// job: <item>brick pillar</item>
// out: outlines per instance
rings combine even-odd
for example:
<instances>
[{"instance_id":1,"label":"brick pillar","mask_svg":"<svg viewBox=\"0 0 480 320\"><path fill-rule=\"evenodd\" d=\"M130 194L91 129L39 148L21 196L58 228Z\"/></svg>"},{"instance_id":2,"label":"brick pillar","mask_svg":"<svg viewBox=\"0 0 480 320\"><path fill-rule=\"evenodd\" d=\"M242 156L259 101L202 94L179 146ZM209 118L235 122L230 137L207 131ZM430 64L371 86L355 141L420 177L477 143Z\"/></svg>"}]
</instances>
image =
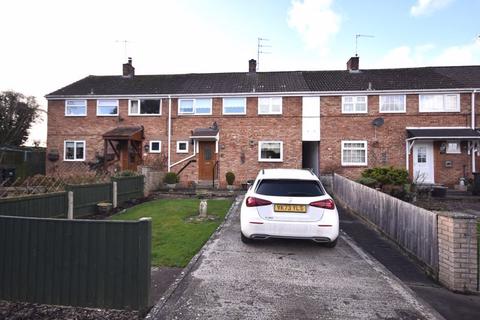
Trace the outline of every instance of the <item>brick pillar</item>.
<instances>
[{"instance_id":1,"label":"brick pillar","mask_svg":"<svg viewBox=\"0 0 480 320\"><path fill-rule=\"evenodd\" d=\"M477 291L477 275L478 271L477 258L477 222L475 216L466 214L449 212L440 212L438 215L438 238L439 260L439 281L449 289L453 291L464 292L473 292Z\"/></svg>"}]
</instances>

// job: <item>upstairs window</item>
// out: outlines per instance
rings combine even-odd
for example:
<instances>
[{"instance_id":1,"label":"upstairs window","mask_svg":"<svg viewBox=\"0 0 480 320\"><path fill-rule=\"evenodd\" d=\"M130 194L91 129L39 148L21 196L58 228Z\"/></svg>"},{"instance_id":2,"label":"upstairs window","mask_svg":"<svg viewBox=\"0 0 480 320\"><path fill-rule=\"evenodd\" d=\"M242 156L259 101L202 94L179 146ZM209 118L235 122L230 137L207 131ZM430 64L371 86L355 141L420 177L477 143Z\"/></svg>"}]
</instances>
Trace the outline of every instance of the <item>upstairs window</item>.
<instances>
[{"instance_id":1,"label":"upstairs window","mask_svg":"<svg viewBox=\"0 0 480 320\"><path fill-rule=\"evenodd\" d=\"M87 101L85 100L66 100L65 103L65 115L68 116L86 116L87 114Z\"/></svg>"},{"instance_id":2,"label":"upstairs window","mask_svg":"<svg viewBox=\"0 0 480 320\"><path fill-rule=\"evenodd\" d=\"M430 94L426 95L419 95L419 112L460 112L460 99L458 94L445 94L441 95Z\"/></svg>"},{"instance_id":3,"label":"upstairs window","mask_svg":"<svg viewBox=\"0 0 480 320\"><path fill-rule=\"evenodd\" d=\"M362 166L367 165L367 141L342 141L341 152L341 162L342 166Z\"/></svg>"},{"instance_id":4,"label":"upstairs window","mask_svg":"<svg viewBox=\"0 0 480 320\"><path fill-rule=\"evenodd\" d=\"M67 161L84 161L85 159L85 141L64 141L64 160Z\"/></svg>"},{"instance_id":5,"label":"upstairs window","mask_svg":"<svg viewBox=\"0 0 480 320\"><path fill-rule=\"evenodd\" d=\"M97 100L97 116L117 116L118 114L118 100L114 100L108 99L110 100Z\"/></svg>"},{"instance_id":6,"label":"upstairs window","mask_svg":"<svg viewBox=\"0 0 480 320\"><path fill-rule=\"evenodd\" d=\"M199 98L197 99L179 99L179 103L178 112L180 114L184 114L205 115L212 115L212 99L208 98Z\"/></svg>"},{"instance_id":7,"label":"upstairs window","mask_svg":"<svg viewBox=\"0 0 480 320\"><path fill-rule=\"evenodd\" d=\"M258 98L258 114L282 114L282 97L265 97L267 98L261 97L263 98Z\"/></svg>"},{"instance_id":8,"label":"upstairs window","mask_svg":"<svg viewBox=\"0 0 480 320\"><path fill-rule=\"evenodd\" d=\"M342 99L342 113L366 113L368 112L367 101L367 96L343 96Z\"/></svg>"},{"instance_id":9,"label":"upstairs window","mask_svg":"<svg viewBox=\"0 0 480 320\"><path fill-rule=\"evenodd\" d=\"M246 114L246 98L223 98L223 114L228 115L242 115Z\"/></svg>"},{"instance_id":10,"label":"upstairs window","mask_svg":"<svg viewBox=\"0 0 480 320\"><path fill-rule=\"evenodd\" d=\"M380 96L379 101L380 106L378 110L382 113L405 113L406 111L406 96L404 95L383 95L385 96Z\"/></svg>"},{"instance_id":11,"label":"upstairs window","mask_svg":"<svg viewBox=\"0 0 480 320\"><path fill-rule=\"evenodd\" d=\"M159 99L139 99L137 100L130 100L129 105L129 115L161 115L161 100Z\"/></svg>"}]
</instances>

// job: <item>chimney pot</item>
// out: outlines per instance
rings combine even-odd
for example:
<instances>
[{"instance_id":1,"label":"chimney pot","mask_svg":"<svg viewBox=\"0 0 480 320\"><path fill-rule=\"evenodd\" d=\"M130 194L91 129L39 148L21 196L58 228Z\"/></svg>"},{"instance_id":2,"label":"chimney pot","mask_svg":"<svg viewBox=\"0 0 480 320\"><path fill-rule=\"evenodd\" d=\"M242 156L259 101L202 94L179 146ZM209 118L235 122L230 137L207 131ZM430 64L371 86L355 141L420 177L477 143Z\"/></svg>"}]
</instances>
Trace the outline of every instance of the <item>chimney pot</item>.
<instances>
[{"instance_id":1,"label":"chimney pot","mask_svg":"<svg viewBox=\"0 0 480 320\"><path fill-rule=\"evenodd\" d=\"M135 69L132 64L132 59L130 56L128 59L128 62L123 64L123 77L129 78L133 78L135 73Z\"/></svg>"},{"instance_id":2,"label":"chimney pot","mask_svg":"<svg viewBox=\"0 0 480 320\"><path fill-rule=\"evenodd\" d=\"M358 56L354 56L349 59L347 63L347 70L350 71L358 71L359 69L359 58Z\"/></svg>"},{"instance_id":3,"label":"chimney pot","mask_svg":"<svg viewBox=\"0 0 480 320\"><path fill-rule=\"evenodd\" d=\"M249 72L256 72L257 65L257 61L254 59L250 59L249 62Z\"/></svg>"}]
</instances>

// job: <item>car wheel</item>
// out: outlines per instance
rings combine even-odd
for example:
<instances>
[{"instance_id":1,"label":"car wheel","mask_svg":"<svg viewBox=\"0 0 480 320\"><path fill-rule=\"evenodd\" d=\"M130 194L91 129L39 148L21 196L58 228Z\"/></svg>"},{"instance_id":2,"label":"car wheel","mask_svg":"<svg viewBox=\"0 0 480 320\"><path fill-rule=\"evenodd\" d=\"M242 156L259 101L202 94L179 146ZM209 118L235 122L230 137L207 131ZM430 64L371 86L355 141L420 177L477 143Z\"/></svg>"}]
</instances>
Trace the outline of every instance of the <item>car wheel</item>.
<instances>
[{"instance_id":1,"label":"car wheel","mask_svg":"<svg viewBox=\"0 0 480 320\"><path fill-rule=\"evenodd\" d=\"M241 232L240 231L241 237L241 241L246 244L249 244L253 242L253 239L247 237Z\"/></svg>"},{"instance_id":2,"label":"car wheel","mask_svg":"<svg viewBox=\"0 0 480 320\"><path fill-rule=\"evenodd\" d=\"M333 241L329 242L325 244L325 247L329 248L333 248L337 245L338 237Z\"/></svg>"}]
</instances>

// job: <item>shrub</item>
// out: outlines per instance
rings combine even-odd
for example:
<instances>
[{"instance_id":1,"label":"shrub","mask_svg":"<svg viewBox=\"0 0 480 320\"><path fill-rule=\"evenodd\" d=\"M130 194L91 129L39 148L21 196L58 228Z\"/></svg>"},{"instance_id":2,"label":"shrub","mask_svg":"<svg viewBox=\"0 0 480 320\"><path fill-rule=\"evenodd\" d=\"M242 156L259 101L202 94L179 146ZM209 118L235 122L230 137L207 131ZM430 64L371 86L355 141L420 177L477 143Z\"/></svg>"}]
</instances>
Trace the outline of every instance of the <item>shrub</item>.
<instances>
[{"instance_id":1,"label":"shrub","mask_svg":"<svg viewBox=\"0 0 480 320\"><path fill-rule=\"evenodd\" d=\"M368 177L362 177L358 179L357 182L363 185L373 188L378 184L378 181L375 179Z\"/></svg>"},{"instance_id":2,"label":"shrub","mask_svg":"<svg viewBox=\"0 0 480 320\"><path fill-rule=\"evenodd\" d=\"M230 171L226 173L226 180L228 185L233 185L233 184L235 180L235 174L232 172Z\"/></svg>"},{"instance_id":3,"label":"shrub","mask_svg":"<svg viewBox=\"0 0 480 320\"><path fill-rule=\"evenodd\" d=\"M178 176L175 172L169 172L165 174L164 181L167 184L175 184L179 181Z\"/></svg>"},{"instance_id":4,"label":"shrub","mask_svg":"<svg viewBox=\"0 0 480 320\"><path fill-rule=\"evenodd\" d=\"M377 167L375 168L367 169L362 172L362 178L368 178L376 180L380 185L403 185L409 182L408 176L408 172L403 169L391 167Z\"/></svg>"},{"instance_id":5,"label":"shrub","mask_svg":"<svg viewBox=\"0 0 480 320\"><path fill-rule=\"evenodd\" d=\"M124 170L119 172L114 176L121 177L127 177L136 176L137 174L137 173L131 170Z\"/></svg>"}]
</instances>

